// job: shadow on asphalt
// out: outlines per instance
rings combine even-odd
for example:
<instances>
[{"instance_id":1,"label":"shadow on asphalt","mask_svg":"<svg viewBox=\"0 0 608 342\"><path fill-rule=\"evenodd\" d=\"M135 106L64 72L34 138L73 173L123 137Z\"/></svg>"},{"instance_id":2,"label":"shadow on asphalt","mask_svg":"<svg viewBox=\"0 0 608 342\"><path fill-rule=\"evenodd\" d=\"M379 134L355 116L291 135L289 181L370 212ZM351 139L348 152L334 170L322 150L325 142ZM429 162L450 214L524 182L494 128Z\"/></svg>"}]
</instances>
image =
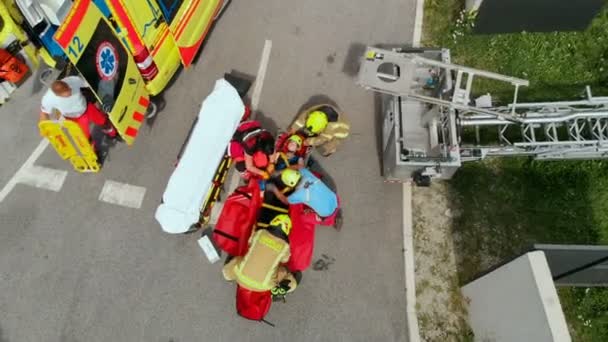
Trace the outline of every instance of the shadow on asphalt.
<instances>
[{"instance_id":1,"label":"shadow on asphalt","mask_svg":"<svg viewBox=\"0 0 608 342\"><path fill-rule=\"evenodd\" d=\"M329 104L339 109L341 108L335 101L328 96L323 94L317 94L310 97L299 109L296 115L293 119L294 122L295 120L300 113L308 108L318 105L325 104Z\"/></svg>"},{"instance_id":2,"label":"shadow on asphalt","mask_svg":"<svg viewBox=\"0 0 608 342\"><path fill-rule=\"evenodd\" d=\"M383 164L382 160L383 154L383 145L382 147L383 139L383 125L384 121L383 112L383 95L379 93L374 93L374 129L376 137L376 147L378 162L378 166L383 174Z\"/></svg>"},{"instance_id":3,"label":"shadow on asphalt","mask_svg":"<svg viewBox=\"0 0 608 342\"><path fill-rule=\"evenodd\" d=\"M40 92L41 90L46 88L46 87L40 80L41 75L44 70L46 70L46 68L45 68L41 66L41 67L37 69L35 73L31 74L30 77L34 77L35 78L33 83L32 88L31 94L34 95Z\"/></svg>"},{"instance_id":4,"label":"shadow on asphalt","mask_svg":"<svg viewBox=\"0 0 608 342\"><path fill-rule=\"evenodd\" d=\"M342 72L351 77L357 76L360 66L360 60L364 53L367 47L365 44L359 43L352 43L350 46L347 54L342 68Z\"/></svg>"},{"instance_id":5,"label":"shadow on asphalt","mask_svg":"<svg viewBox=\"0 0 608 342\"><path fill-rule=\"evenodd\" d=\"M95 149L97 153L98 157L98 161L103 168L104 163L109 160L110 151L119 141L120 137L113 139L108 138L101 130L101 128L97 126L93 126L91 130L91 138L95 145Z\"/></svg>"},{"instance_id":6,"label":"shadow on asphalt","mask_svg":"<svg viewBox=\"0 0 608 342\"><path fill-rule=\"evenodd\" d=\"M256 111L255 114L256 115L255 120L260 122L263 128L264 128L271 133L272 133L275 138L276 138L279 128L275 121L260 111Z\"/></svg>"}]
</instances>

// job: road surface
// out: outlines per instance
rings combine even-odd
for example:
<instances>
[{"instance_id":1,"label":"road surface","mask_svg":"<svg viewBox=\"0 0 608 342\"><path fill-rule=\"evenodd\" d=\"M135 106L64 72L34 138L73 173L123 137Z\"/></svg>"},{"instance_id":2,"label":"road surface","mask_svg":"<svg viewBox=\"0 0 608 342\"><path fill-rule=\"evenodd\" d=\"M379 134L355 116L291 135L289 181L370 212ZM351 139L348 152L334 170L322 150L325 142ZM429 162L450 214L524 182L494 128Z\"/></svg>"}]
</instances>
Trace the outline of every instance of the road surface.
<instances>
[{"instance_id":1,"label":"road surface","mask_svg":"<svg viewBox=\"0 0 608 342\"><path fill-rule=\"evenodd\" d=\"M212 31L195 66L182 72L164 95L166 105L153 124L142 130L133 148L119 145L112 149L101 174L77 174L48 147L33 163L52 171L55 178L41 188L19 183L0 201L0 342L160 341L406 341L405 299L402 250L401 186L382 183L377 152L374 96L355 85L356 60L366 44L407 44L412 38L415 0L364 1L360 0L264 0L252 1L234 0ZM338 104L345 112L352 125L352 135L335 156L321 162L335 180L344 205L344 230L321 229L317 231L314 261L325 255L334 260L324 271L307 270L300 288L284 304L275 302L267 318L276 328L238 318L234 309L235 287L223 281L219 265L208 265L193 236L172 236L163 233L153 216L173 166L173 162L203 99L209 94L216 79L233 69L250 76L257 75L266 39L273 42L258 103L260 116L272 127L285 127L304 104L325 95ZM10 181L40 143L35 126L42 89L30 81L1 109L0 142L0 188ZM132 185L143 200L128 208L98 200L107 180Z\"/></svg>"}]
</instances>

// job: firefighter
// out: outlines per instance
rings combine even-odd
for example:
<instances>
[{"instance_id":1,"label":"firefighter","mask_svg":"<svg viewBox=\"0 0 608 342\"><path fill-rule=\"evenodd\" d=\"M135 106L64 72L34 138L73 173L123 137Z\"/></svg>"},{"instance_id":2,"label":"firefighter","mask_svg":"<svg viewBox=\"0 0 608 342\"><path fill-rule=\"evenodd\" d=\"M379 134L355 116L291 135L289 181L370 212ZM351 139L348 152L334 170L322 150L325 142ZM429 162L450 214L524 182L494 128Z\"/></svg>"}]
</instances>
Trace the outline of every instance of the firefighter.
<instances>
[{"instance_id":1,"label":"firefighter","mask_svg":"<svg viewBox=\"0 0 608 342\"><path fill-rule=\"evenodd\" d=\"M288 196L294 191L301 179L302 175L300 171L288 168L281 171L274 173L270 179L266 182L266 186L265 191L269 191L273 193L284 205L289 205Z\"/></svg>"},{"instance_id":2,"label":"firefighter","mask_svg":"<svg viewBox=\"0 0 608 342\"><path fill-rule=\"evenodd\" d=\"M294 276L287 268L281 265L288 261L290 257L289 237L292 226L291 220L287 214L278 214L270 223L268 227L258 229L252 236L249 243L249 248L245 256L232 258L224 267L222 272L227 281L235 281L242 287L252 291L259 292L271 291L273 295L283 295L296 289L297 282Z\"/></svg>"},{"instance_id":3,"label":"firefighter","mask_svg":"<svg viewBox=\"0 0 608 342\"><path fill-rule=\"evenodd\" d=\"M327 157L335 152L341 140L345 139L349 135L350 127L348 123L344 120L343 115L339 114L337 109L329 105L319 105L308 109L301 113L290 127L289 131L291 134L302 132L305 136L304 145L309 146L316 147L323 156Z\"/></svg>"},{"instance_id":4,"label":"firefighter","mask_svg":"<svg viewBox=\"0 0 608 342\"><path fill-rule=\"evenodd\" d=\"M61 116L68 120L76 122L80 127L85 136L89 139L91 135L89 126L91 122L101 127L104 134L111 138L115 138L117 133L105 114L92 103L88 103L81 91L81 88L87 88L86 84L79 76L70 76L60 80L54 81L43 97L41 103L40 121L47 120L59 120Z\"/></svg>"}]
</instances>

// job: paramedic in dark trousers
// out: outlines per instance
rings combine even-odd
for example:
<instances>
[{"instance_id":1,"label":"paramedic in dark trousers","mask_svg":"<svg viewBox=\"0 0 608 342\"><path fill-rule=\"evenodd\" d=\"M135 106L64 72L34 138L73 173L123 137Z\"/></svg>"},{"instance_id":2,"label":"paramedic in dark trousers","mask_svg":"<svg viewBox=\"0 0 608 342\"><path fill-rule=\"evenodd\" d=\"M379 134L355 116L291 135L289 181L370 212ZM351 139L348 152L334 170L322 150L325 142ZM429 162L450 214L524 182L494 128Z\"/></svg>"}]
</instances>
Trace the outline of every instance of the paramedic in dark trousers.
<instances>
[{"instance_id":1,"label":"paramedic in dark trousers","mask_svg":"<svg viewBox=\"0 0 608 342\"><path fill-rule=\"evenodd\" d=\"M289 128L289 133L303 133L306 137L303 145L316 147L321 154L326 157L334 153L339 145L340 141L347 138L349 134L350 128L349 124L344 120L343 115L339 114L338 109L329 105L319 105L308 109L299 114L296 119Z\"/></svg>"},{"instance_id":2,"label":"paramedic in dark trousers","mask_svg":"<svg viewBox=\"0 0 608 342\"><path fill-rule=\"evenodd\" d=\"M40 121L47 120L59 120L61 116L68 120L76 122L79 125L86 137L90 139L90 132L89 125L91 121L102 128L102 132L111 138L116 137L116 131L109 121L106 115L92 103L88 103L81 91L81 88L87 88L86 84L79 76L70 76L60 80L54 81L49 89L42 98L41 106Z\"/></svg>"},{"instance_id":3,"label":"paramedic in dark trousers","mask_svg":"<svg viewBox=\"0 0 608 342\"><path fill-rule=\"evenodd\" d=\"M258 121L251 120L240 123L232 138L228 152L230 156L234 161L236 170L240 173L243 178L247 179L251 176L268 179L273 169L268 170L270 163L270 158L274 151L275 140L271 133L264 129Z\"/></svg>"}]
</instances>

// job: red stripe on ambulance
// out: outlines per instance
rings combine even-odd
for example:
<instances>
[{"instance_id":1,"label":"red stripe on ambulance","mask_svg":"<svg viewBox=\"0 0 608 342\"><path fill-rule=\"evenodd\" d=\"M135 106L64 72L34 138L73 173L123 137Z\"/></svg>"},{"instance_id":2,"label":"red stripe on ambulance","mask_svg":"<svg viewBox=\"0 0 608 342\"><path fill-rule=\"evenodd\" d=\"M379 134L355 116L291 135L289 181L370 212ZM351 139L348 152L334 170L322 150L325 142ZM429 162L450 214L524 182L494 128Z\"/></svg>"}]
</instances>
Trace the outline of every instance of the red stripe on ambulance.
<instances>
[{"instance_id":1,"label":"red stripe on ambulance","mask_svg":"<svg viewBox=\"0 0 608 342\"><path fill-rule=\"evenodd\" d=\"M139 99L139 103L142 107L147 108L149 104L149 99L143 96L142 95Z\"/></svg>"},{"instance_id":2,"label":"red stripe on ambulance","mask_svg":"<svg viewBox=\"0 0 608 342\"><path fill-rule=\"evenodd\" d=\"M90 4L91 4L91 0L80 0L82 1L75 0L77 1L73 4L72 15L65 19L63 23L55 35L55 39L59 45L66 49L71 42L87 11Z\"/></svg>"},{"instance_id":3,"label":"red stripe on ambulance","mask_svg":"<svg viewBox=\"0 0 608 342\"><path fill-rule=\"evenodd\" d=\"M143 114L138 112L134 112L133 117L133 119L141 123L144 119L144 115Z\"/></svg>"},{"instance_id":4,"label":"red stripe on ambulance","mask_svg":"<svg viewBox=\"0 0 608 342\"><path fill-rule=\"evenodd\" d=\"M152 51L152 56L156 56L156 55L160 50L160 48L168 36L170 31L167 27L160 39L156 45L157 48Z\"/></svg>"},{"instance_id":5,"label":"red stripe on ambulance","mask_svg":"<svg viewBox=\"0 0 608 342\"><path fill-rule=\"evenodd\" d=\"M131 126L129 126L125 132L125 134L133 138L135 138L138 133L138 130L135 128Z\"/></svg>"},{"instance_id":6,"label":"red stripe on ambulance","mask_svg":"<svg viewBox=\"0 0 608 342\"><path fill-rule=\"evenodd\" d=\"M110 3L115 11L117 16L122 24L125 28L130 41L133 45L134 51L138 51L145 47L143 43L140 39L133 25L122 4L119 0L109 0Z\"/></svg>"},{"instance_id":7,"label":"red stripe on ambulance","mask_svg":"<svg viewBox=\"0 0 608 342\"><path fill-rule=\"evenodd\" d=\"M181 22L179 28L178 26L177 31L175 35L178 40L189 22L196 9L200 3L200 0L195 0L191 5L184 18Z\"/></svg>"},{"instance_id":8,"label":"red stripe on ambulance","mask_svg":"<svg viewBox=\"0 0 608 342\"><path fill-rule=\"evenodd\" d=\"M199 49L207 35L210 29L213 24L213 21L210 21L207 26L204 32L198 41L193 45L189 47L182 47L178 46L179 51L183 61L185 67L189 67L192 63ZM222 3L218 3L218 5L214 12L214 17L217 15L222 6Z\"/></svg>"}]
</instances>

